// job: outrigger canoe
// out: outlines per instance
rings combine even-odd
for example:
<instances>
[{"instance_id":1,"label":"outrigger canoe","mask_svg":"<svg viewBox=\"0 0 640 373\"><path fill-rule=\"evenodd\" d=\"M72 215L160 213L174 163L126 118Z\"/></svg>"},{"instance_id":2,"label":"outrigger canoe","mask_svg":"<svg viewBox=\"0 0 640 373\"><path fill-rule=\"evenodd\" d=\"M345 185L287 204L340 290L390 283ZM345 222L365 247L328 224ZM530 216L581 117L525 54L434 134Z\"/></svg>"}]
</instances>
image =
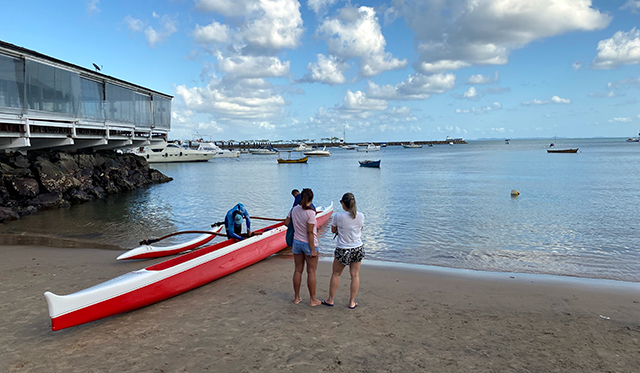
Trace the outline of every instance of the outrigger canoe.
<instances>
[{"instance_id":1,"label":"outrigger canoe","mask_svg":"<svg viewBox=\"0 0 640 373\"><path fill-rule=\"evenodd\" d=\"M169 246L142 245L126 252L117 257L117 260L142 259L154 258L171 255L194 249L203 245L210 241L222 230L224 226L220 225L212 228L211 230L212 234L203 234L189 241Z\"/></svg>"},{"instance_id":2,"label":"outrigger canoe","mask_svg":"<svg viewBox=\"0 0 640 373\"><path fill-rule=\"evenodd\" d=\"M68 295L60 296L47 291L44 295L47 301L53 330L59 330L137 309L167 299L203 285L253 264L287 247L285 238L287 227L281 222L273 225L256 231L262 234L240 241L231 239L212 245L204 247L146 268L128 273L89 288ZM326 223L333 211L333 202L329 207L317 213L317 226Z\"/></svg>"}]
</instances>

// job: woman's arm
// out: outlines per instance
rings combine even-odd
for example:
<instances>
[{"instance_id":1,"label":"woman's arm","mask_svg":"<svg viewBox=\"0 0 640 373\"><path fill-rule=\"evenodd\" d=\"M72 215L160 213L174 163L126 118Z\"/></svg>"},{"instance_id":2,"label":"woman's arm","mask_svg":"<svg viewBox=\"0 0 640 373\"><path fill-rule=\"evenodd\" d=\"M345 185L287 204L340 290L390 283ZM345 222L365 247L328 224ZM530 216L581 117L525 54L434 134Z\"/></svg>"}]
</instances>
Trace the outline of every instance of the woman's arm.
<instances>
[{"instance_id":1,"label":"woman's arm","mask_svg":"<svg viewBox=\"0 0 640 373\"><path fill-rule=\"evenodd\" d=\"M288 216L287 216L284 221L284 226L288 226L291 221L290 217Z\"/></svg>"},{"instance_id":2,"label":"woman's arm","mask_svg":"<svg viewBox=\"0 0 640 373\"><path fill-rule=\"evenodd\" d=\"M338 228L337 226L333 226L332 224L331 228L331 232L335 234L338 233Z\"/></svg>"},{"instance_id":3,"label":"woman's arm","mask_svg":"<svg viewBox=\"0 0 640 373\"><path fill-rule=\"evenodd\" d=\"M307 223L307 237L309 246L311 250L311 256L313 257L318 255L318 253L315 247L315 241L314 230L315 224L313 224Z\"/></svg>"}]
</instances>

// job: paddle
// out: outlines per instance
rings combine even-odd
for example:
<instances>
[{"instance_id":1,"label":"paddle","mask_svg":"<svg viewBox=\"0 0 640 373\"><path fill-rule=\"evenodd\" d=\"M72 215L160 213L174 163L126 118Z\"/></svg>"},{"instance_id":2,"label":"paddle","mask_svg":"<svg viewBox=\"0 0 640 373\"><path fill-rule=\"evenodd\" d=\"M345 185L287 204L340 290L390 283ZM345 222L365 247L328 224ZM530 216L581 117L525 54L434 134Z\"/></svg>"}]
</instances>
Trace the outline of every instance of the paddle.
<instances>
[{"instance_id":1,"label":"paddle","mask_svg":"<svg viewBox=\"0 0 640 373\"><path fill-rule=\"evenodd\" d=\"M160 241L170 237L182 234L207 234L229 237L225 234L217 233L218 232L204 231L191 230L189 231L185 231L175 232L156 239L147 239L139 242L140 245L149 245ZM214 227L224 224L224 222L218 222L210 225Z\"/></svg>"},{"instance_id":2,"label":"paddle","mask_svg":"<svg viewBox=\"0 0 640 373\"><path fill-rule=\"evenodd\" d=\"M284 221L285 219L267 218L264 217L250 216L250 219L266 220L273 221Z\"/></svg>"}]
</instances>

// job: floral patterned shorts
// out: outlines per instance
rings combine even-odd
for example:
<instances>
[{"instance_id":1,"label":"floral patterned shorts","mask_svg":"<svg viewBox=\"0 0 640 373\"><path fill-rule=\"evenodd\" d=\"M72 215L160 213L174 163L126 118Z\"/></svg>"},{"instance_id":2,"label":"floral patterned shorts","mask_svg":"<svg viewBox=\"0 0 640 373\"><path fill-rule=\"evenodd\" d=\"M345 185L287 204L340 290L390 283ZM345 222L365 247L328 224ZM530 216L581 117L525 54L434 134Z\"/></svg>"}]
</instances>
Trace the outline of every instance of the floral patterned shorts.
<instances>
[{"instance_id":1,"label":"floral patterned shorts","mask_svg":"<svg viewBox=\"0 0 640 373\"><path fill-rule=\"evenodd\" d=\"M334 256L339 262L345 266L347 266L352 263L356 263L361 262L365 255L363 246L359 246L359 247L347 249L341 248L336 248Z\"/></svg>"}]
</instances>

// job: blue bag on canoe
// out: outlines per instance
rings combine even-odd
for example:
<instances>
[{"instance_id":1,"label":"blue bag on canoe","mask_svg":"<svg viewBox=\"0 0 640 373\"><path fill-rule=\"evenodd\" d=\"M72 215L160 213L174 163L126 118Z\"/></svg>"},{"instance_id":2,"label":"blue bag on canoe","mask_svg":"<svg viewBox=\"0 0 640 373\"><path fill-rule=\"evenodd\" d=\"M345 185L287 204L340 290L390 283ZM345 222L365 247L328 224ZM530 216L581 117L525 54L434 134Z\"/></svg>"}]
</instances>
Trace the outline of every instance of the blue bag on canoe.
<instances>
[{"instance_id":1,"label":"blue bag on canoe","mask_svg":"<svg viewBox=\"0 0 640 373\"><path fill-rule=\"evenodd\" d=\"M292 246L293 242L294 232L293 222L291 220L287 228L286 239L286 243L288 246Z\"/></svg>"}]
</instances>

